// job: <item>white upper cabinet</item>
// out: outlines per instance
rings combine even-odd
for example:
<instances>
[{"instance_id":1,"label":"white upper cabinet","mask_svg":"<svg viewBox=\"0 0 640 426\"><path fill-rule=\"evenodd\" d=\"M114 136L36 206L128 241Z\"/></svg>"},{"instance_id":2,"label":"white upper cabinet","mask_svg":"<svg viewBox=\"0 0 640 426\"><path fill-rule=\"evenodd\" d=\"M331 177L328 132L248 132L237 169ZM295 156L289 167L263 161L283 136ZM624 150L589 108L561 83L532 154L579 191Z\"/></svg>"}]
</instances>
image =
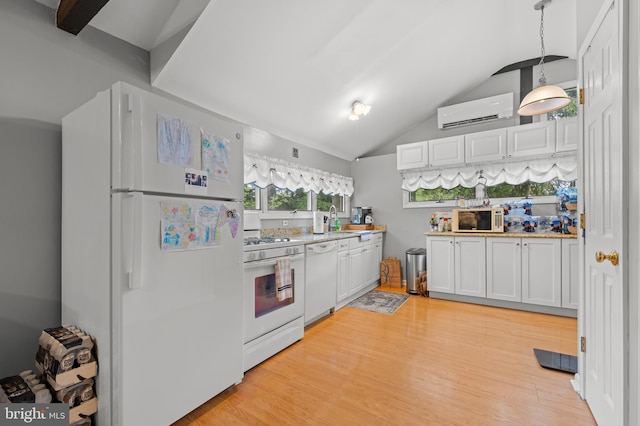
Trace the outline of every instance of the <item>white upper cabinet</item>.
<instances>
[{"instance_id":1,"label":"white upper cabinet","mask_svg":"<svg viewBox=\"0 0 640 426\"><path fill-rule=\"evenodd\" d=\"M577 117L556 120L556 151L559 152L575 151L578 147L578 130Z\"/></svg>"},{"instance_id":2,"label":"white upper cabinet","mask_svg":"<svg viewBox=\"0 0 640 426\"><path fill-rule=\"evenodd\" d=\"M401 145L397 146L397 170L481 163L488 163L501 161L507 158L521 158L532 157L559 152L573 152L577 150L578 140L577 117L558 120L552 120L480 132Z\"/></svg>"},{"instance_id":3,"label":"white upper cabinet","mask_svg":"<svg viewBox=\"0 0 640 426\"><path fill-rule=\"evenodd\" d=\"M521 157L544 154L550 154L555 153L556 145L556 127L555 119L551 121L547 121L517 126L507 128L508 140L508 157Z\"/></svg>"},{"instance_id":4,"label":"white upper cabinet","mask_svg":"<svg viewBox=\"0 0 640 426\"><path fill-rule=\"evenodd\" d=\"M428 158L429 149L428 142L424 141L425 142L418 142L400 145L397 146L397 170L427 167L429 163Z\"/></svg>"},{"instance_id":5,"label":"white upper cabinet","mask_svg":"<svg viewBox=\"0 0 640 426\"><path fill-rule=\"evenodd\" d=\"M465 135L465 163L473 163L497 161L504 159L507 155L507 128L479 132Z\"/></svg>"},{"instance_id":6,"label":"white upper cabinet","mask_svg":"<svg viewBox=\"0 0 640 426\"><path fill-rule=\"evenodd\" d=\"M438 166L464 163L465 156L464 143L464 135L461 135L428 141L428 146L429 164L432 166Z\"/></svg>"}]
</instances>

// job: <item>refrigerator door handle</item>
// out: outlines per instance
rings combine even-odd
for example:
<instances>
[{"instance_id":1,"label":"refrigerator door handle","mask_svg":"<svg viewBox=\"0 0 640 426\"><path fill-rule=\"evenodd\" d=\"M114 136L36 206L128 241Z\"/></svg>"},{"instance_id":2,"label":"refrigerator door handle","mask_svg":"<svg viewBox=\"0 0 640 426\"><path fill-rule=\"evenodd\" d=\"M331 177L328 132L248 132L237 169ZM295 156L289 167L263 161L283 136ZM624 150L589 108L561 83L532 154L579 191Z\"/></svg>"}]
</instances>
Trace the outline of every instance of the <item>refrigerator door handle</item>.
<instances>
[{"instance_id":1,"label":"refrigerator door handle","mask_svg":"<svg viewBox=\"0 0 640 426\"><path fill-rule=\"evenodd\" d=\"M139 192L132 192L130 195L133 204L130 218L131 222L130 249L131 256L130 263L130 267L127 273L128 287L131 289L140 289L142 286L142 262L143 250L142 237L143 229L142 224L143 194Z\"/></svg>"},{"instance_id":2,"label":"refrigerator door handle","mask_svg":"<svg viewBox=\"0 0 640 426\"><path fill-rule=\"evenodd\" d=\"M144 168L143 153L143 139L146 135L143 127L142 110L140 98L129 94L128 102L129 104L129 110L133 120L134 125L132 127L132 158L134 161L130 164L132 168L130 175L133 177L133 185L132 189L143 189L143 172ZM151 133L155 128L150 129L146 129Z\"/></svg>"},{"instance_id":3,"label":"refrigerator door handle","mask_svg":"<svg viewBox=\"0 0 640 426\"><path fill-rule=\"evenodd\" d=\"M121 182L115 182L117 187L128 190L141 189L142 185L141 186L143 166L142 157L142 121L140 103L140 98L131 93L124 93L121 99L119 114L120 123L119 128L119 141L115 141L114 145L115 149L114 152L118 157L119 170L115 170L115 174Z\"/></svg>"}]
</instances>

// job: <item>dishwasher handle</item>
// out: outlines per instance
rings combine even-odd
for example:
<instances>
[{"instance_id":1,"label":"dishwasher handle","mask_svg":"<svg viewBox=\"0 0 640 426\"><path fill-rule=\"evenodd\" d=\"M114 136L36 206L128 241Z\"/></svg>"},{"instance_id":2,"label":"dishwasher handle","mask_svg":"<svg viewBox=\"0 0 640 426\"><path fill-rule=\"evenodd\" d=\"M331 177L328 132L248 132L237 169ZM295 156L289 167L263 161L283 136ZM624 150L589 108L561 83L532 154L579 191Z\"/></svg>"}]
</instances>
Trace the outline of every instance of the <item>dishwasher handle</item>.
<instances>
[{"instance_id":1,"label":"dishwasher handle","mask_svg":"<svg viewBox=\"0 0 640 426\"><path fill-rule=\"evenodd\" d=\"M328 241L330 242L314 244L307 245L307 253L312 254L320 254L327 253L333 251L337 251L337 241Z\"/></svg>"}]
</instances>

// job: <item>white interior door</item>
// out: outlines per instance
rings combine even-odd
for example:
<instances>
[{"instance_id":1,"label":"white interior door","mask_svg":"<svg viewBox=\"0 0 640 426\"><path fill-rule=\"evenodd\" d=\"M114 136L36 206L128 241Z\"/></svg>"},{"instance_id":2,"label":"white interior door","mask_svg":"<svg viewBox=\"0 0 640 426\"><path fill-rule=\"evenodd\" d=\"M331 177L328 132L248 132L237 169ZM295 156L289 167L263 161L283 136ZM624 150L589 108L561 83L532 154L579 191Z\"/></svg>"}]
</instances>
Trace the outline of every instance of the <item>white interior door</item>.
<instances>
[{"instance_id":1,"label":"white interior door","mask_svg":"<svg viewBox=\"0 0 640 426\"><path fill-rule=\"evenodd\" d=\"M585 364L585 384L584 395L599 425L622 425L624 421L625 367L624 337L625 333L624 275L625 261L624 250L627 225L624 221L625 201L624 158L622 88L619 29L619 2L614 2L609 9L599 14L592 31L589 45L581 50L582 73L581 78L585 93L583 113L584 117L584 206L586 221L584 261L585 301L584 324L586 341ZM611 256L617 252L619 259L618 265Z\"/></svg>"}]
</instances>

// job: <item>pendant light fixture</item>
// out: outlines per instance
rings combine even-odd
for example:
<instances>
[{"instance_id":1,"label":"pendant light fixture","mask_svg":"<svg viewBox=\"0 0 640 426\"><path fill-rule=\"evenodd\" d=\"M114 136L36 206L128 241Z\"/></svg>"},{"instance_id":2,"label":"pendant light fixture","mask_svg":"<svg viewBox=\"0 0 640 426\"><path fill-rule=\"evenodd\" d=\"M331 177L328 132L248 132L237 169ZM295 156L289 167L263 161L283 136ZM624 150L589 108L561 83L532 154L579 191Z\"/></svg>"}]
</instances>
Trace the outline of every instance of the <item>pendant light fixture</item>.
<instances>
[{"instance_id":1,"label":"pendant light fixture","mask_svg":"<svg viewBox=\"0 0 640 426\"><path fill-rule=\"evenodd\" d=\"M544 60L545 56L544 33L544 11L545 5L551 2L551 0L542 0L534 5L534 9L541 11L540 31L541 47L541 56L539 64L540 71L539 86L526 95L522 101L518 110L518 115L529 116L541 114L557 110L566 106L572 101L563 89L557 86L546 84L546 78L544 74Z\"/></svg>"}]
</instances>

